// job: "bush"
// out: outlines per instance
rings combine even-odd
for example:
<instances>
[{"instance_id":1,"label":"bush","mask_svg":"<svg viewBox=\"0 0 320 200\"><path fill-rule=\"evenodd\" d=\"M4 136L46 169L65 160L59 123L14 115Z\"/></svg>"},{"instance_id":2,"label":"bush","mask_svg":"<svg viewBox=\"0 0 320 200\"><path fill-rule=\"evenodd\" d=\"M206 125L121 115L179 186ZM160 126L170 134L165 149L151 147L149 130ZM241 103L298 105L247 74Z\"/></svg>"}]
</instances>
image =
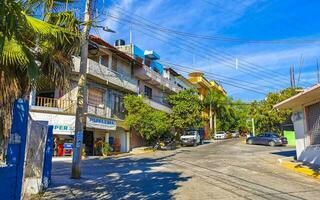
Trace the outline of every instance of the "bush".
<instances>
[{"instance_id":1,"label":"bush","mask_svg":"<svg viewBox=\"0 0 320 200\"><path fill-rule=\"evenodd\" d=\"M112 147L107 143L104 143L102 147L102 154L105 156L109 155L109 153L113 151Z\"/></svg>"}]
</instances>

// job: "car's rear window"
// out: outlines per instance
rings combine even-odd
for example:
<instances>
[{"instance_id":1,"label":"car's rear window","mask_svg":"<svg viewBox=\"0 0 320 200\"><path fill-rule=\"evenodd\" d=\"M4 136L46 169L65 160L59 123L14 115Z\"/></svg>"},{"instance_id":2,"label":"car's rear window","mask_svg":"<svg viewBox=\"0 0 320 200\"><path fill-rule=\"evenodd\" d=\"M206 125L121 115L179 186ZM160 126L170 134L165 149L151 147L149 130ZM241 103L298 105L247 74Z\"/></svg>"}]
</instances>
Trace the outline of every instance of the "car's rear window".
<instances>
[{"instance_id":1,"label":"car's rear window","mask_svg":"<svg viewBox=\"0 0 320 200\"><path fill-rule=\"evenodd\" d=\"M218 132L215 134L226 134L223 132Z\"/></svg>"},{"instance_id":2,"label":"car's rear window","mask_svg":"<svg viewBox=\"0 0 320 200\"><path fill-rule=\"evenodd\" d=\"M196 131L187 131L189 132L185 132L184 135L195 135L196 133Z\"/></svg>"}]
</instances>

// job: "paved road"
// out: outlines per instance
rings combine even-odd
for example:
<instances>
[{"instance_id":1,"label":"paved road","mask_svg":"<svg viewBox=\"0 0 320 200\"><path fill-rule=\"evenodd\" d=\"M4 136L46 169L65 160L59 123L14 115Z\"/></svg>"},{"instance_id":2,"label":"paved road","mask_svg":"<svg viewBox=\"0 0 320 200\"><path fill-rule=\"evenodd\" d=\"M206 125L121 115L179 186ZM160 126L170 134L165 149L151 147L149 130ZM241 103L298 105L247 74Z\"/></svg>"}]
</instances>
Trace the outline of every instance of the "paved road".
<instances>
[{"instance_id":1,"label":"paved road","mask_svg":"<svg viewBox=\"0 0 320 200\"><path fill-rule=\"evenodd\" d=\"M83 162L83 177L80 181L67 178L70 173L70 162L54 162L53 183L51 187L45 194L43 199L202 199L251 199L256 200L295 199L320 199L320 181L294 173L277 165L277 159L290 155L294 150L284 147L275 147L253 146L247 145L237 139L220 141L197 147L187 147L174 151L158 152L115 159L95 160L88 160Z\"/></svg>"}]
</instances>

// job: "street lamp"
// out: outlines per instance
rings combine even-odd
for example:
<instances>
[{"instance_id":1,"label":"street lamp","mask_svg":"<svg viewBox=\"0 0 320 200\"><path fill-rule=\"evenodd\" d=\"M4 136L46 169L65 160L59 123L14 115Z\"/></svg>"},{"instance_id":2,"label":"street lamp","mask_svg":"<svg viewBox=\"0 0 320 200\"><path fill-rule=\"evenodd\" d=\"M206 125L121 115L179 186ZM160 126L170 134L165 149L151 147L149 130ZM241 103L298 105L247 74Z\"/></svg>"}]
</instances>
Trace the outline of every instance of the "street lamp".
<instances>
[{"instance_id":1,"label":"street lamp","mask_svg":"<svg viewBox=\"0 0 320 200\"><path fill-rule=\"evenodd\" d=\"M113 30L108 28L108 26L104 26L96 25L92 27L101 28L104 30L102 31L108 32L115 33L117 32Z\"/></svg>"}]
</instances>

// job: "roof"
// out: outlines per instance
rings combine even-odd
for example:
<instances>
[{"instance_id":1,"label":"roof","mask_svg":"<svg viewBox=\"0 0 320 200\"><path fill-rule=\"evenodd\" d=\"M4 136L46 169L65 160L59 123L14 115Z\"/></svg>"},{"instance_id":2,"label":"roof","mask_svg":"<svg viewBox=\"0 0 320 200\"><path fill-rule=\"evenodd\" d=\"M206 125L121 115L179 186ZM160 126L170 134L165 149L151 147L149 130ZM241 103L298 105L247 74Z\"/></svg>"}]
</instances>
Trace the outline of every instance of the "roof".
<instances>
[{"instance_id":1,"label":"roof","mask_svg":"<svg viewBox=\"0 0 320 200\"><path fill-rule=\"evenodd\" d=\"M285 109L292 109L300 107L311 103L314 102L320 101L320 84L317 84L293 96L275 105L274 108Z\"/></svg>"},{"instance_id":2,"label":"roof","mask_svg":"<svg viewBox=\"0 0 320 200\"><path fill-rule=\"evenodd\" d=\"M126 60L134 62L136 60L134 59L125 53L119 50L110 44L99 37L97 36L91 35L90 34L89 39L92 41L107 48L109 49L107 50L109 50L117 55L122 58ZM139 65L143 66L138 62L135 63Z\"/></svg>"},{"instance_id":3,"label":"roof","mask_svg":"<svg viewBox=\"0 0 320 200\"><path fill-rule=\"evenodd\" d=\"M173 69L169 67L166 67L165 70L167 71L168 70L169 71L171 75L176 76L180 76L180 74Z\"/></svg>"}]
</instances>

